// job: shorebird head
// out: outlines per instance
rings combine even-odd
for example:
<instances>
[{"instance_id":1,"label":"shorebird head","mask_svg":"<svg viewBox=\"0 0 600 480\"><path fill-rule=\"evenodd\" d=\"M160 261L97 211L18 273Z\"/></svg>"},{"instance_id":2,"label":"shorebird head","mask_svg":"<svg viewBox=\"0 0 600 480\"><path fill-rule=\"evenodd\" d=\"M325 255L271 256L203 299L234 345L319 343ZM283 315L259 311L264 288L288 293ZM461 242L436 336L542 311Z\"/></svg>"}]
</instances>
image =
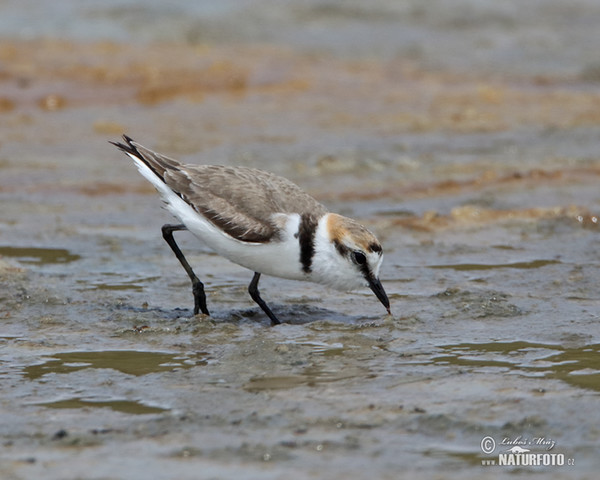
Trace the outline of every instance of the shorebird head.
<instances>
[{"instance_id":1,"label":"shorebird head","mask_svg":"<svg viewBox=\"0 0 600 480\"><path fill-rule=\"evenodd\" d=\"M322 220L320 227L322 241L317 240L315 247L315 255L320 259L313 263L315 271L324 283L343 290L350 290L368 285L390 314L390 307L389 300L379 278L379 272L383 257L383 251L380 243L371 232L354 220L340 215L329 213Z\"/></svg>"}]
</instances>

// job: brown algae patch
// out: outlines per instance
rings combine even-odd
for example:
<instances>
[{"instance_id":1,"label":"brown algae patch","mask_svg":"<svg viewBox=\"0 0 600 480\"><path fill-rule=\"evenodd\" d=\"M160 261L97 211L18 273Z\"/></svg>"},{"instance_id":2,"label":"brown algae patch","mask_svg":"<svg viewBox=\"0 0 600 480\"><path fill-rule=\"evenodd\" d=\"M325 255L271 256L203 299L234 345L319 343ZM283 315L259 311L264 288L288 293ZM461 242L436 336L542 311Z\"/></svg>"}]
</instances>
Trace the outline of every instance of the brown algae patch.
<instances>
[{"instance_id":1,"label":"brown algae patch","mask_svg":"<svg viewBox=\"0 0 600 480\"><path fill-rule=\"evenodd\" d=\"M570 348L559 345L551 345L521 341L510 342L468 343L441 346L443 354L432 358L433 363L438 364L466 367L475 371L479 370L489 372L489 368L500 369L523 375L551 379L557 379L576 387L600 392L600 344L585 345L577 348Z\"/></svg>"},{"instance_id":2,"label":"brown algae patch","mask_svg":"<svg viewBox=\"0 0 600 480\"><path fill-rule=\"evenodd\" d=\"M124 291L128 290L139 291L143 291L146 285L150 282L160 279L160 277L153 276L149 277L136 277L132 279L126 279L122 276L107 272L102 274L103 280L81 280L77 282L85 286L80 289L83 290L95 290L118 291ZM110 281L106 279L111 279Z\"/></svg>"},{"instance_id":3,"label":"brown algae patch","mask_svg":"<svg viewBox=\"0 0 600 480\"><path fill-rule=\"evenodd\" d=\"M290 63L286 59L290 54L273 48L255 49L251 48L231 49L168 44L146 46L101 42L78 42L45 39L41 40L5 42L0 48L0 60L5 68L4 76L0 81L7 85L7 95L2 97L5 111L11 111L21 107L35 105L38 109L49 111L101 102L135 102L150 105L183 97L193 101L201 101L209 94L245 94L250 88L264 90L274 86L286 91L306 88L306 83L292 75L284 78L277 78L267 75L274 60ZM253 80L257 71L264 72L265 81L259 82ZM27 91L15 86L27 84ZM116 130L114 126L109 125L110 131ZM100 131L107 130L101 125Z\"/></svg>"},{"instance_id":4,"label":"brown algae patch","mask_svg":"<svg viewBox=\"0 0 600 480\"><path fill-rule=\"evenodd\" d=\"M458 271L467 271L490 270L503 268L520 269L535 269L550 265L560 264L561 262L557 260L533 260L531 261L516 262L503 264L481 264L469 263L459 264L437 265L431 265L426 268L435 269L450 269Z\"/></svg>"},{"instance_id":5,"label":"brown algae patch","mask_svg":"<svg viewBox=\"0 0 600 480\"><path fill-rule=\"evenodd\" d=\"M108 408L114 411L129 414L155 414L167 411L167 409L155 406L149 406L137 401L123 400L98 401L96 400L87 400L79 398L72 398L53 402L39 403L35 405L49 408L62 409L95 408Z\"/></svg>"},{"instance_id":6,"label":"brown algae patch","mask_svg":"<svg viewBox=\"0 0 600 480\"><path fill-rule=\"evenodd\" d=\"M130 375L138 376L181 369L187 369L197 365L203 365L207 363L203 352L193 355L198 358L178 354L159 352L124 350L110 350L106 351L78 352L67 352L53 354L50 359L41 364L28 366L24 368L25 377L32 381L50 373L64 374L90 368L103 369L112 369Z\"/></svg>"},{"instance_id":7,"label":"brown algae patch","mask_svg":"<svg viewBox=\"0 0 600 480\"><path fill-rule=\"evenodd\" d=\"M499 210L486 208L473 205L467 205L453 208L447 216L434 211L425 212L422 216L408 216L391 220L392 226L400 226L414 230L427 231L433 231L445 229L475 227L490 224L498 224L510 222L533 222L543 220L570 220L574 226L581 226L592 229L600 227L599 215L594 214L584 207L573 205L562 207L536 207L532 208Z\"/></svg>"},{"instance_id":8,"label":"brown algae patch","mask_svg":"<svg viewBox=\"0 0 600 480\"><path fill-rule=\"evenodd\" d=\"M0 256L12 257L18 259L21 263L28 264L38 265L60 263L68 263L81 259L80 255L74 254L65 249L55 248L20 247L6 246L0 246Z\"/></svg>"},{"instance_id":9,"label":"brown algae patch","mask_svg":"<svg viewBox=\"0 0 600 480\"><path fill-rule=\"evenodd\" d=\"M427 181L414 181L391 184L383 188L375 188L355 189L347 191L323 193L319 196L323 199L330 199L340 201L354 201L358 200L369 201L384 198L396 199L401 201L411 198L426 198L476 192L502 188L530 189L544 185L571 185L589 182L600 176L600 167L596 166L576 167L566 167L555 169L536 168L524 171L512 171L502 172L501 168L490 169L486 168L478 172L478 167L472 165L464 166L457 163L447 167L444 172L437 172L440 176L449 177L441 180ZM457 209L457 214L469 213L468 209L477 207L465 205L464 213ZM547 209L532 209L529 213L541 212ZM473 174L467 178L451 178L457 176L462 177L468 173ZM498 215L505 215L504 210L498 210Z\"/></svg>"},{"instance_id":10,"label":"brown algae patch","mask_svg":"<svg viewBox=\"0 0 600 480\"><path fill-rule=\"evenodd\" d=\"M376 62L367 60L327 58L327 69L321 57L266 45L218 47L177 44L130 45L105 41L89 42L44 39L27 41L6 40L0 48L0 61L3 66L1 112L10 113L25 106L48 112L90 104L109 102L134 102L149 105L181 98L201 102L209 95L226 94L238 97L256 93L285 98L287 103L300 93L318 125L327 128L370 128L384 133L441 131L478 132L504 131L522 125L568 128L600 124L600 93L591 89L573 90L573 79L547 78L541 87L534 78L510 83L502 80L492 81L471 71L465 75L439 69L428 71L410 61ZM325 96L330 100L325 111L322 106ZM365 112L364 101L372 106Z\"/></svg>"}]
</instances>

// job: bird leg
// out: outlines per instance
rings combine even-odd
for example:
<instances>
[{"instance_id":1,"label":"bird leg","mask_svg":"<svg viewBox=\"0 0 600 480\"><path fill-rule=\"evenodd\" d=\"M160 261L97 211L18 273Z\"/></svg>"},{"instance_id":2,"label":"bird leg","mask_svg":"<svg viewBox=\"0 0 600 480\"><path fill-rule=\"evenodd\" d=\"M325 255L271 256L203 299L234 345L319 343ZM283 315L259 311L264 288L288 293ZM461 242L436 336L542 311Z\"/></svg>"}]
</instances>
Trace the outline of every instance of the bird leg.
<instances>
[{"instance_id":1,"label":"bird leg","mask_svg":"<svg viewBox=\"0 0 600 480\"><path fill-rule=\"evenodd\" d=\"M248 291L251 297L260 307L267 315L270 318L272 325L276 325L280 324L280 322L267 305L261 297L258 288L258 284L261 273L255 272L252 280L248 287Z\"/></svg>"},{"instance_id":2,"label":"bird leg","mask_svg":"<svg viewBox=\"0 0 600 480\"><path fill-rule=\"evenodd\" d=\"M194 297L194 315L198 314L201 310L202 314L210 315L206 305L206 297L203 284L198 278L181 251L174 239L173 235L173 231L188 230L183 224L174 225L166 224L162 226L162 231L163 237L170 247L188 275L192 283L192 290Z\"/></svg>"}]
</instances>

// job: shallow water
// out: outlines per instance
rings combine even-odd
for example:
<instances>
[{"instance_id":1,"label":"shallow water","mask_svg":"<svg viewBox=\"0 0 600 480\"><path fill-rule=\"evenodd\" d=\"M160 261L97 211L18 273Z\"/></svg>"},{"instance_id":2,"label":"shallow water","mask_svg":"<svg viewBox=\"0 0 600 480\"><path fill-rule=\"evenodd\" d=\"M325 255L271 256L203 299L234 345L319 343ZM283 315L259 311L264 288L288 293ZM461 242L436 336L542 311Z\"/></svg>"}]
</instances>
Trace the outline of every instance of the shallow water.
<instances>
[{"instance_id":1,"label":"shallow water","mask_svg":"<svg viewBox=\"0 0 600 480\"><path fill-rule=\"evenodd\" d=\"M280 478L343 478L417 476L453 478L521 477L538 471L546 478L596 478L600 433L594 421L600 384L599 265L600 94L597 71L598 6L593 2L541 2L525 12L517 2L437 2L425 11L419 2L376 2L367 10L358 2L242 2L146 2L133 1L108 3L66 2L63 9L3 1L0 16L4 40L0 46L0 415L0 477L9 479L164 478ZM390 316L369 290L343 294L310 284L261 277L261 294L284 324L274 328L246 292L252 274L214 255L183 231L176 238L206 286L211 317L192 315L192 294L187 277L161 237L160 226L171 221L153 190L109 141L125 132L148 146L185 161L245 165L267 169L291 178L335 211L358 218L377 233L386 250L381 278L392 303ZM515 468L483 465L520 440L532 453L561 453L572 465ZM485 436L497 442L491 455L481 450Z\"/></svg>"},{"instance_id":2,"label":"shallow water","mask_svg":"<svg viewBox=\"0 0 600 480\"><path fill-rule=\"evenodd\" d=\"M34 380L46 374L57 373L63 374L90 368L106 368L115 370L125 374L138 376L156 372L170 371L176 368L190 368L198 363L180 355L156 352L113 350L115 351L81 352L68 352L52 354L52 358L39 365L33 365L26 368L24 372L26 378Z\"/></svg>"},{"instance_id":3,"label":"shallow water","mask_svg":"<svg viewBox=\"0 0 600 480\"><path fill-rule=\"evenodd\" d=\"M72 254L67 249L51 248L19 247L6 246L4 247L0 247L0 256L5 257L14 258L18 259L19 263L26 264L41 264L64 263L75 261L81 258L79 255Z\"/></svg>"}]
</instances>

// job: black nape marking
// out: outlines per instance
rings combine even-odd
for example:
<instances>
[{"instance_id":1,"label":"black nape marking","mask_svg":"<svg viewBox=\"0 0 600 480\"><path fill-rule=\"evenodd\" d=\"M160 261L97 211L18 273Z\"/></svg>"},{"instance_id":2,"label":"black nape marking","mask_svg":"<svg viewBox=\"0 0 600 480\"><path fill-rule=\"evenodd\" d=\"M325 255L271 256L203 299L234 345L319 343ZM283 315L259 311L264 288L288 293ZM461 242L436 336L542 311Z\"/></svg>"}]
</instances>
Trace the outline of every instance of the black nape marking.
<instances>
[{"instance_id":1,"label":"black nape marking","mask_svg":"<svg viewBox=\"0 0 600 480\"><path fill-rule=\"evenodd\" d=\"M310 273L312 270L312 260L314 256L315 250L314 242L316 230L318 223L314 216L308 213L303 213L301 217L298 233L299 244L300 248L300 262L302 266L302 270L306 273Z\"/></svg>"}]
</instances>

